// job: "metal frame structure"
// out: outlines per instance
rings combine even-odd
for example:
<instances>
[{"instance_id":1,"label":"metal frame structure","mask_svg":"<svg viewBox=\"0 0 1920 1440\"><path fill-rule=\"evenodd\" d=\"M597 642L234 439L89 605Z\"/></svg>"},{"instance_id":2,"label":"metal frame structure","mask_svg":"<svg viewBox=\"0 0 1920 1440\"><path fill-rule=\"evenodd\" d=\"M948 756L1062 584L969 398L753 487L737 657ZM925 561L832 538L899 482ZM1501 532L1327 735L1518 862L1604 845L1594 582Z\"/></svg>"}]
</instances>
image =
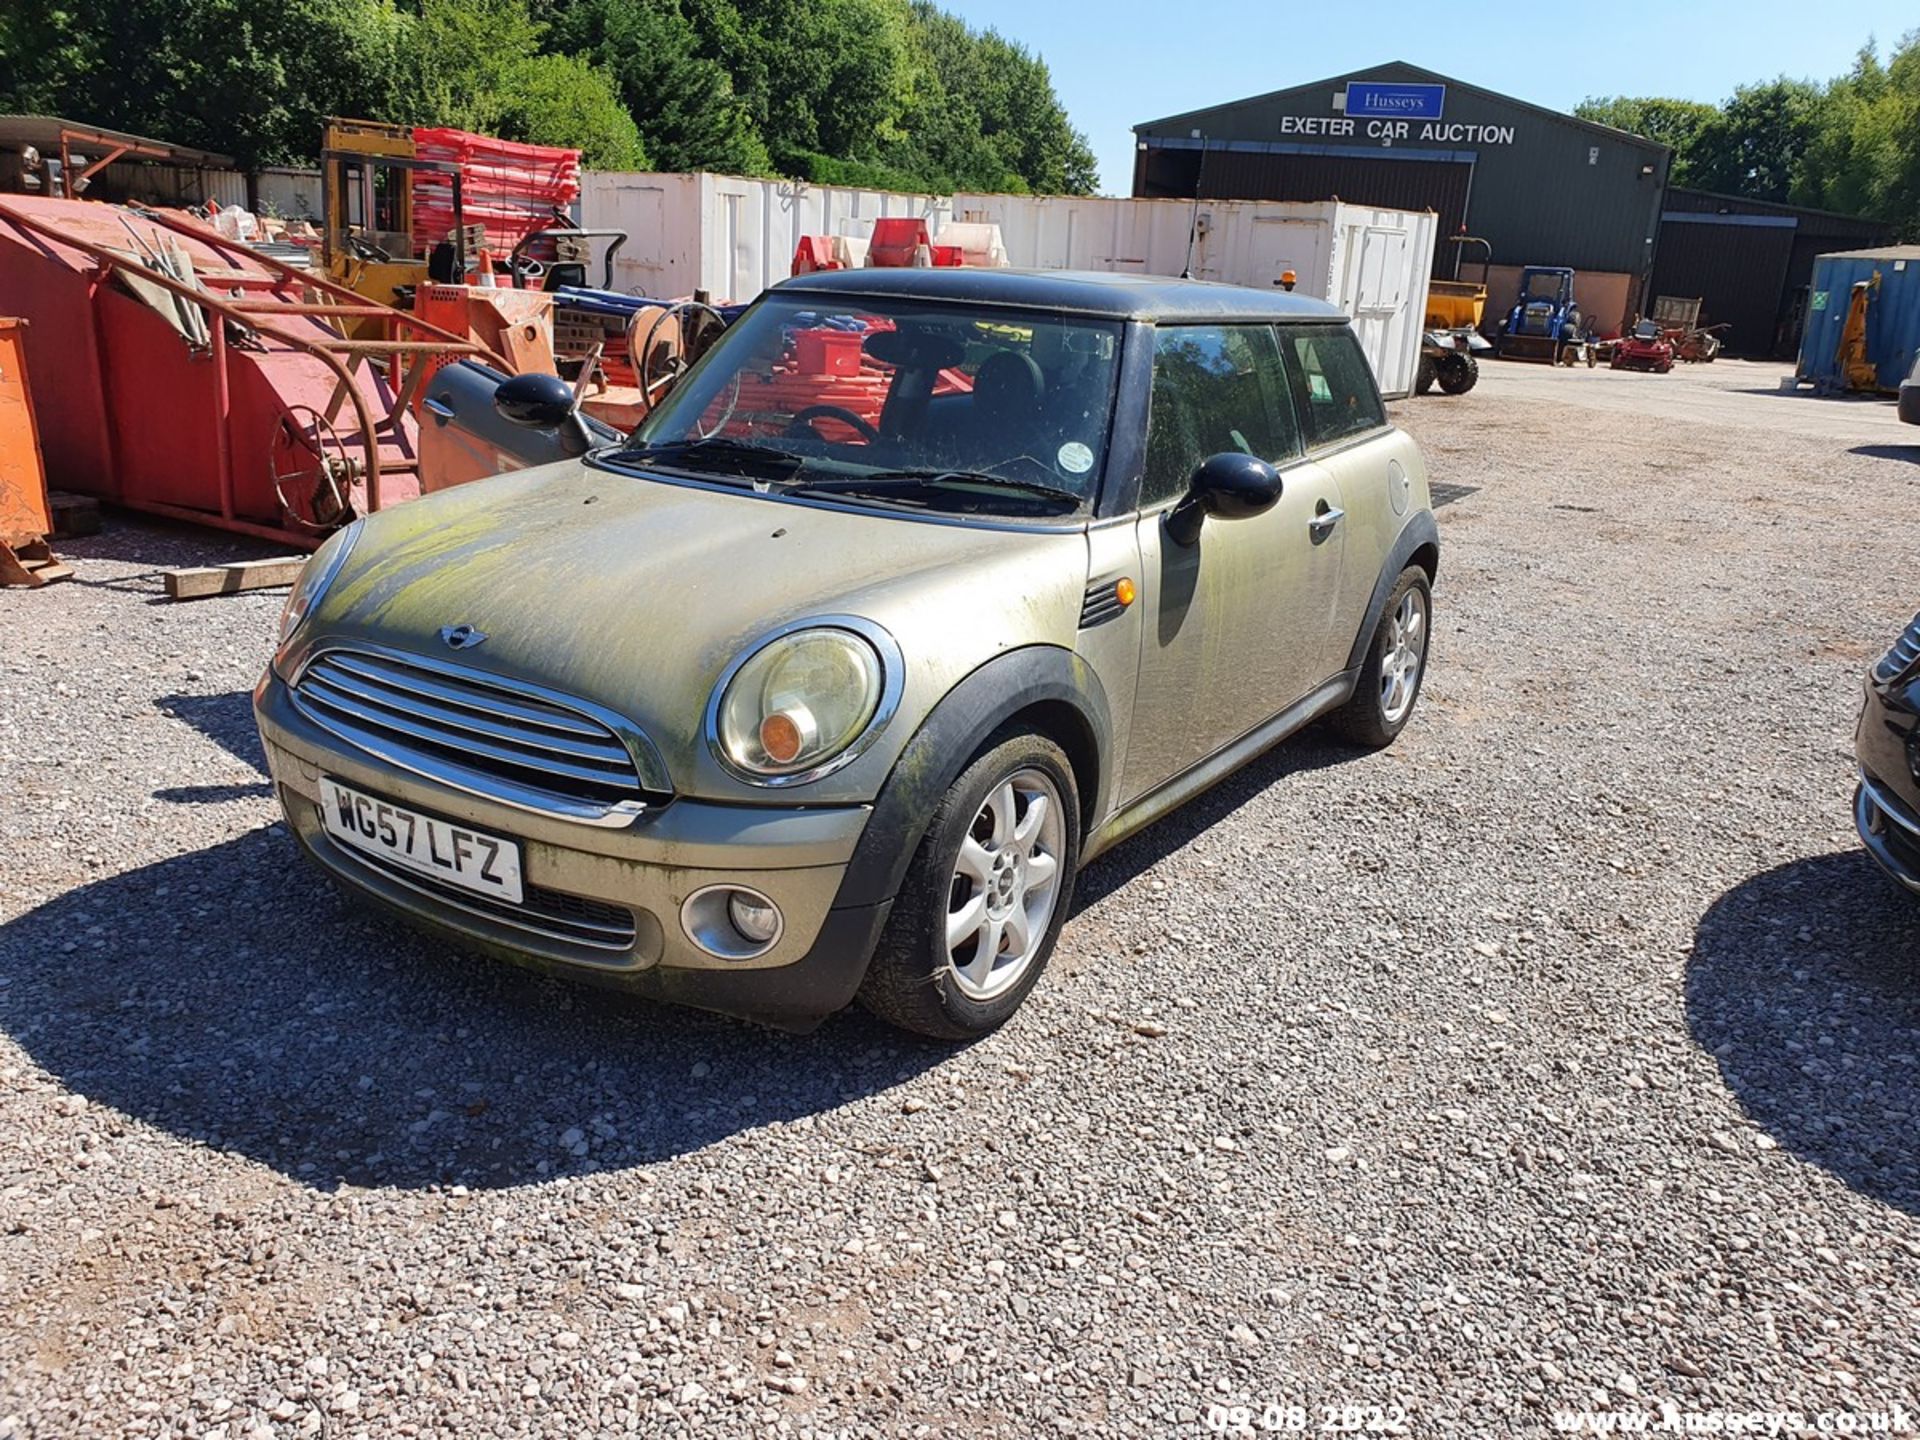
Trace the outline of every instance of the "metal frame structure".
<instances>
[{"instance_id":1,"label":"metal frame structure","mask_svg":"<svg viewBox=\"0 0 1920 1440\"><path fill-rule=\"evenodd\" d=\"M293 267L211 230L153 211L139 211L143 219L268 270L277 278L262 298L223 298L150 269L131 256L77 238L0 200L0 219L54 244L86 254L106 269L126 271L138 279L198 305L207 313L208 353L214 368L214 425L220 472L218 523L225 529L269 539L316 543L289 530L237 519L232 448L229 427L228 323L320 360L334 373L336 384L325 411L330 421L344 402L352 405L362 444L368 510L381 509L381 431L366 397L354 383L354 368L384 358L398 393L384 418L390 438L399 438L401 424L426 367L415 364L402 382L399 372L403 356L477 358L504 371L510 368L493 350L387 306L378 305L323 276ZM376 319L426 338L359 340L336 334L326 338L275 327L270 321L275 315L315 317L335 321ZM208 523L213 512L158 501L122 499L128 508L196 523ZM331 303L284 299L286 287L295 285L333 297Z\"/></svg>"}]
</instances>

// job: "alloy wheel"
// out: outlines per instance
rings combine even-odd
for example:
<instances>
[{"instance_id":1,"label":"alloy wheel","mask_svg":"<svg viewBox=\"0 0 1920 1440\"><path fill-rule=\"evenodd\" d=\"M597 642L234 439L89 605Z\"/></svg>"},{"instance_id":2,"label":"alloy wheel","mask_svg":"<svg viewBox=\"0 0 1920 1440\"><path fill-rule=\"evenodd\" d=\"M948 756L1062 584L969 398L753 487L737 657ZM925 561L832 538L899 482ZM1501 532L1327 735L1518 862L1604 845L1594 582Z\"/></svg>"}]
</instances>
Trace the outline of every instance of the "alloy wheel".
<instances>
[{"instance_id":1,"label":"alloy wheel","mask_svg":"<svg viewBox=\"0 0 1920 1440\"><path fill-rule=\"evenodd\" d=\"M1416 586L1406 591L1392 617L1380 668L1380 701L1382 718L1389 725L1397 725L1410 711L1416 695L1427 642L1427 602L1423 591Z\"/></svg>"},{"instance_id":2,"label":"alloy wheel","mask_svg":"<svg viewBox=\"0 0 1920 1440\"><path fill-rule=\"evenodd\" d=\"M1067 841L1063 803L1055 783L1039 769L1023 768L997 784L988 794L962 842L950 885L945 938L949 967L959 991L974 1001L989 1001L1015 986L1028 971L1049 930L1061 889L1060 857Z\"/></svg>"}]
</instances>

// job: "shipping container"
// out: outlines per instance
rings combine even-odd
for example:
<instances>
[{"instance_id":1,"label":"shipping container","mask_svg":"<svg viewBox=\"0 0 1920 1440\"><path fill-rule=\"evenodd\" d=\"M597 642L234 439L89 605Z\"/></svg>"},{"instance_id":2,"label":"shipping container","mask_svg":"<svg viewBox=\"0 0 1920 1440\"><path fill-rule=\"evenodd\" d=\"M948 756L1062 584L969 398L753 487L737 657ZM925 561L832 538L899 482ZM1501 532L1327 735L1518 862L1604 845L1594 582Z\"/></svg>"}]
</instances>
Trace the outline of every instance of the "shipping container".
<instances>
[{"instance_id":1,"label":"shipping container","mask_svg":"<svg viewBox=\"0 0 1920 1440\"><path fill-rule=\"evenodd\" d=\"M1193 277L1270 290L1292 271L1296 293L1332 301L1351 317L1385 396L1409 394L1417 367L1437 216L1328 201L1284 203L1096 198L959 194L951 200L956 221L998 224L1010 264L1021 268L1111 271L1177 276L1189 270Z\"/></svg>"},{"instance_id":2,"label":"shipping container","mask_svg":"<svg viewBox=\"0 0 1920 1440\"><path fill-rule=\"evenodd\" d=\"M1841 383L1838 351L1855 284L1877 282L1869 299L1866 330L1866 354L1874 367L1880 391L1895 394L1920 351L1920 244L1827 254L1815 260L1797 377L1823 388Z\"/></svg>"},{"instance_id":3,"label":"shipping container","mask_svg":"<svg viewBox=\"0 0 1920 1440\"><path fill-rule=\"evenodd\" d=\"M865 237L877 217L925 218L935 233L952 217L951 202L941 197L811 185L796 181L752 179L704 173L586 172L580 207L584 227L625 230L629 237L616 256L614 287L628 293L674 298L705 290L715 301L746 301L790 274L795 253L806 235Z\"/></svg>"},{"instance_id":4,"label":"shipping container","mask_svg":"<svg viewBox=\"0 0 1920 1440\"><path fill-rule=\"evenodd\" d=\"M950 222L997 224L1011 265L1022 268L1116 271L1177 276L1188 268L1189 233L1193 235L1191 270L1194 277L1270 289L1292 270L1298 293L1331 300L1351 316L1386 396L1407 395L1415 374L1437 223L1436 216L1326 201L1306 203L1208 202L1198 208L1181 201L969 194L947 197L855 190L725 176L588 172L583 181L583 224L627 231L614 268L617 289L668 298L704 290L717 300L746 301L787 275L804 236L825 235L864 241L877 217L923 218L935 239Z\"/></svg>"}]
</instances>

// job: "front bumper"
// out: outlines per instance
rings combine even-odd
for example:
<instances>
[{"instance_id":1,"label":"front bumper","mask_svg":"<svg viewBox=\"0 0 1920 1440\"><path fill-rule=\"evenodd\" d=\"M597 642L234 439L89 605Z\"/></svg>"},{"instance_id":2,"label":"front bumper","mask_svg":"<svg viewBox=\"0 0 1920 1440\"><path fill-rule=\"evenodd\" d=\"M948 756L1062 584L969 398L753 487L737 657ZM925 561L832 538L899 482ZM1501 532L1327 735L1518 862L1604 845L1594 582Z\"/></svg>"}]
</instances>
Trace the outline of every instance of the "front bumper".
<instances>
[{"instance_id":1,"label":"front bumper","mask_svg":"<svg viewBox=\"0 0 1920 1440\"><path fill-rule=\"evenodd\" d=\"M1920 895L1920 816L1891 794L1888 789L1863 770L1853 803L1856 828L1871 858L1890 876L1909 890Z\"/></svg>"},{"instance_id":2,"label":"front bumper","mask_svg":"<svg viewBox=\"0 0 1920 1440\"><path fill-rule=\"evenodd\" d=\"M1854 805L1856 827L1870 855L1886 872L1910 890L1920 893L1920 679L1884 687L1869 678L1854 741L1860 779Z\"/></svg>"},{"instance_id":3,"label":"front bumper","mask_svg":"<svg viewBox=\"0 0 1920 1440\"><path fill-rule=\"evenodd\" d=\"M293 833L310 858L336 881L420 926L502 959L690 1006L735 1014L791 1029L808 1029L849 1002L857 989L891 904L836 908L834 901L869 817L870 806L737 806L681 798L646 812L624 828L596 827L513 808L447 786L368 755L313 724L293 705L287 686L269 669L254 692L255 714L280 803ZM326 833L319 808L323 774L393 802L521 843L528 900L523 908L477 899L450 887L376 863ZM766 953L747 960L725 960L698 947L681 926L681 904L695 891L724 882L746 885L774 900L784 916L783 934Z\"/></svg>"}]
</instances>

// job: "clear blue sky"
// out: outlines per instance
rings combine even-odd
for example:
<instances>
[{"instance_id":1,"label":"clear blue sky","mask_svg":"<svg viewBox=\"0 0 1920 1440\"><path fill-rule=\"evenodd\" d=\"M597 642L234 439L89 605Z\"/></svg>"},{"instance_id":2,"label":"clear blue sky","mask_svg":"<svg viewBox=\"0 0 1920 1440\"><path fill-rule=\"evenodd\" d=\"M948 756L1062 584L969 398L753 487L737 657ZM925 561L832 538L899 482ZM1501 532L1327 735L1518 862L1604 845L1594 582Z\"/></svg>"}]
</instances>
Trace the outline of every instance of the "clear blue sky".
<instances>
[{"instance_id":1,"label":"clear blue sky","mask_svg":"<svg viewBox=\"0 0 1920 1440\"><path fill-rule=\"evenodd\" d=\"M1612 0L1608 4L1504 3L1500 0L1385 3L1381 0L1159 0L943 0L950 11L1023 43L1046 59L1071 119L1088 137L1099 159L1104 193L1127 194L1132 182L1133 124L1398 59L1552 108L1568 109L1590 94L1636 93L1721 102L1737 84L1783 75L1823 80L1845 71L1869 35L1878 38L1883 57L1903 32L1920 25L1920 5L1857 0Z\"/></svg>"}]
</instances>

